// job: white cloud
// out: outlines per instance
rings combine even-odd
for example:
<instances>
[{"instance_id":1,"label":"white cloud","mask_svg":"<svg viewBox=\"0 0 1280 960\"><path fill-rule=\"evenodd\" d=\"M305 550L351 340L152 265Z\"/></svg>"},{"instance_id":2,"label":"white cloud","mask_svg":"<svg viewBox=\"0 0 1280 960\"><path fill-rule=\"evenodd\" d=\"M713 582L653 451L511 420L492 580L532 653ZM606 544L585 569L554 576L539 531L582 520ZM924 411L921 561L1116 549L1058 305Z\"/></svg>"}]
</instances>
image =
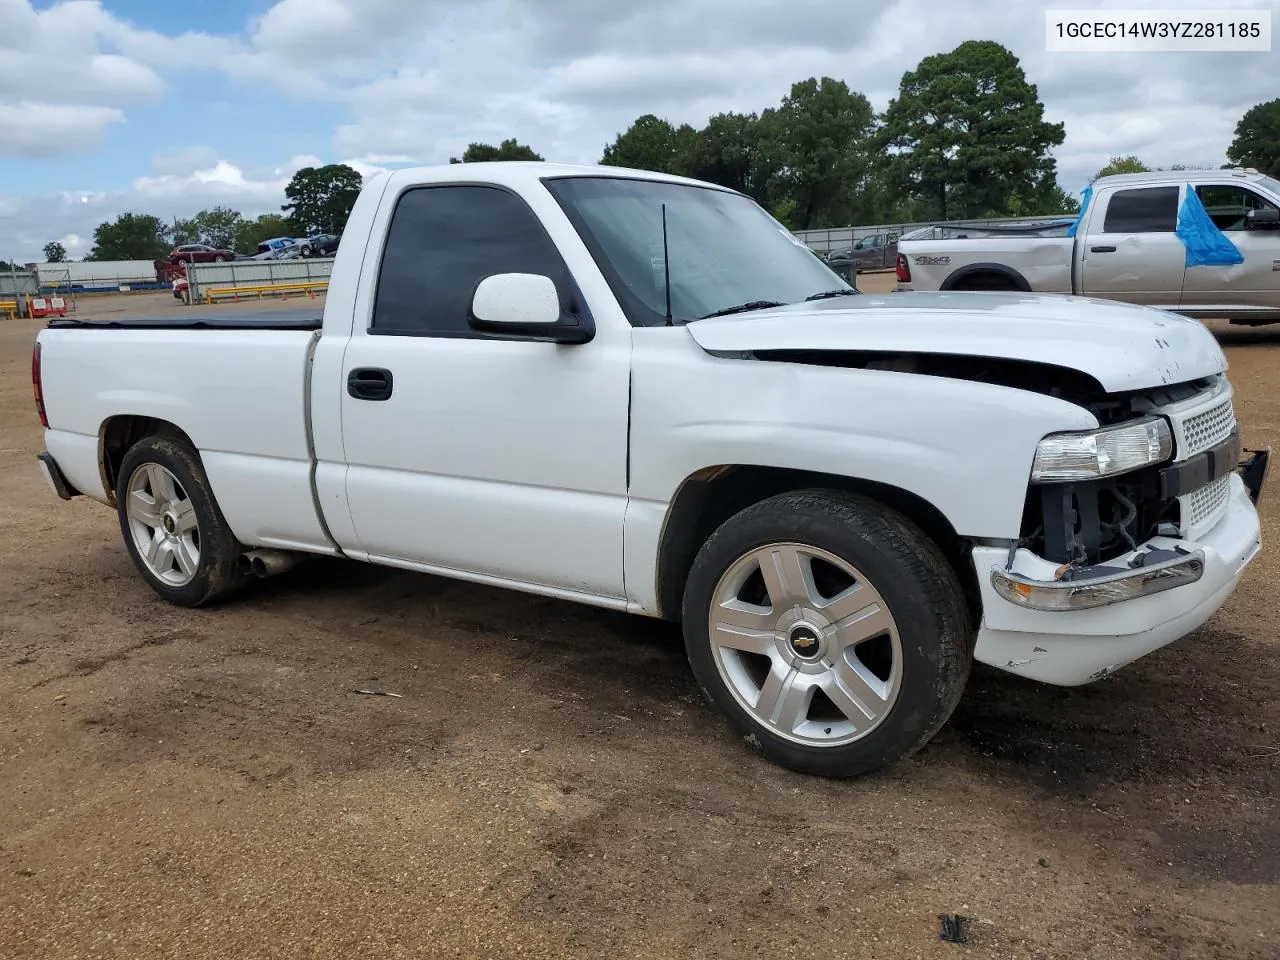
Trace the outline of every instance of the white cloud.
<instances>
[{"instance_id":1,"label":"white cloud","mask_svg":"<svg viewBox=\"0 0 1280 960\"><path fill-rule=\"evenodd\" d=\"M0 142L3 152L16 156L42 157L92 148L99 143L107 125L124 121L124 115L120 110L103 106L67 105L21 101L15 104L0 103Z\"/></svg>"},{"instance_id":2,"label":"white cloud","mask_svg":"<svg viewBox=\"0 0 1280 960\"><path fill-rule=\"evenodd\" d=\"M76 0L36 12L26 0L0 0L0 131L0 156L46 156L84 151L97 146L107 125L124 121L123 107L160 97L166 87L162 78L148 65L104 47L101 34L111 19L99 3Z\"/></svg>"}]
</instances>

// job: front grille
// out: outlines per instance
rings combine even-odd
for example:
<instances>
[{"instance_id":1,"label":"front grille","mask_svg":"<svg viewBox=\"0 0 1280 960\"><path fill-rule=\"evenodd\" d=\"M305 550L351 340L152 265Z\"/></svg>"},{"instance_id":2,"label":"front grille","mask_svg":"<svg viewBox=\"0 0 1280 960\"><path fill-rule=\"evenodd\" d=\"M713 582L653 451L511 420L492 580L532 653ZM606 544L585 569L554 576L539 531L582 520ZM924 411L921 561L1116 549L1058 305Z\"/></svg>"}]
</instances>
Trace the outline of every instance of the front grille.
<instances>
[{"instance_id":1,"label":"front grille","mask_svg":"<svg viewBox=\"0 0 1280 960\"><path fill-rule=\"evenodd\" d=\"M1235 427L1236 421L1232 400L1229 396L1219 404L1203 412L1190 417L1183 422L1183 434L1185 449L1181 451L1181 460L1198 454L1216 445L1229 437Z\"/></svg>"},{"instance_id":2,"label":"front grille","mask_svg":"<svg viewBox=\"0 0 1280 960\"><path fill-rule=\"evenodd\" d=\"M1182 535L1190 539L1195 539L1204 529L1217 521L1229 498L1230 473L1196 490L1180 499L1180 507L1182 519Z\"/></svg>"}]
</instances>

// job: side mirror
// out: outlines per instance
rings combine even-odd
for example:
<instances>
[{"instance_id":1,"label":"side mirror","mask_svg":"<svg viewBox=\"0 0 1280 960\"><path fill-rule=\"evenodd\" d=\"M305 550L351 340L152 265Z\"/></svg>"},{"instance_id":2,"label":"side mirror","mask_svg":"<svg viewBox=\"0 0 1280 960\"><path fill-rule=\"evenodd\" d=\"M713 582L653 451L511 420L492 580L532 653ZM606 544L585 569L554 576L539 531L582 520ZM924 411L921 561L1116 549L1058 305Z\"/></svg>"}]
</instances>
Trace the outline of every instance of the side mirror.
<instances>
[{"instance_id":1,"label":"side mirror","mask_svg":"<svg viewBox=\"0 0 1280 960\"><path fill-rule=\"evenodd\" d=\"M586 343L594 337L594 329L590 322L574 318L567 321L562 320L558 293L552 279L543 275L520 273L507 273L487 276L478 285L472 297L469 324L476 331L508 338L572 344Z\"/></svg>"},{"instance_id":2,"label":"side mirror","mask_svg":"<svg viewBox=\"0 0 1280 960\"><path fill-rule=\"evenodd\" d=\"M1256 208L1248 210L1245 215L1245 229L1280 229L1280 210L1272 207Z\"/></svg>"}]
</instances>

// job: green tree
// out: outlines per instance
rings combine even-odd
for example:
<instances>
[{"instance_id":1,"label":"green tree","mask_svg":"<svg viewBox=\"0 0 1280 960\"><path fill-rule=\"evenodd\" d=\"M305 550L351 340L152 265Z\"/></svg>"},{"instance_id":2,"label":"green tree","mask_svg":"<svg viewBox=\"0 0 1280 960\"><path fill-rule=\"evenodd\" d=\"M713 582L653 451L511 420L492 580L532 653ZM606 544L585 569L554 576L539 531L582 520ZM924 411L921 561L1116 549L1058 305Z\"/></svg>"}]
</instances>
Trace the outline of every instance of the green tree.
<instances>
[{"instance_id":1,"label":"green tree","mask_svg":"<svg viewBox=\"0 0 1280 960\"><path fill-rule=\"evenodd\" d=\"M687 164L687 172L690 176L736 190L759 200L764 200L769 172L764 166L760 151L760 123L756 114L741 114L729 112L712 116L705 127L697 132Z\"/></svg>"},{"instance_id":2,"label":"green tree","mask_svg":"<svg viewBox=\"0 0 1280 960\"><path fill-rule=\"evenodd\" d=\"M1014 216L1054 216L1062 214L1075 214L1079 212L1079 200L1066 193L1060 186L1055 178L1049 176L1026 193L1016 192L1010 195L1005 209L1000 211L989 211L983 215L997 217L1009 215Z\"/></svg>"},{"instance_id":3,"label":"green tree","mask_svg":"<svg viewBox=\"0 0 1280 960\"><path fill-rule=\"evenodd\" d=\"M202 242L200 238L198 225L195 218L179 218L175 217L172 226L168 231L170 242L175 246L194 244Z\"/></svg>"},{"instance_id":4,"label":"green tree","mask_svg":"<svg viewBox=\"0 0 1280 960\"><path fill-rule=\"evenodd\" d=\"M1280 97L1254 106L1246 111L1236 126L1234 139L1227 149L1226 154L1229 160L1236 165L1254 168L1272 177L1280 178Z\"/></svg>"},{"instance_id":5,"label":"green tree","mask_svg":"<svg viewBox=\"0 0 1280 960\"><path fill-rule=\"evenodd\" d=\"M101 223L94 231L94 245L86 259L99 261L122 260L154 260L166 256L171 246L171 230L157 217L145 214L122 213L114 221Z\"/></svg>"},{"instance_id":6,"label":"green tree","mask_svg":"<svg viewBox=\"0 0 1280 960\"><path fill-rule=\"evenodd\" d=\"M347 164L330 164L322 167L306 167L297 171L285 189L288 202L280 208L289 213L294 233L304 234L321 233L341 233L358 196L362 183L361 175Z\"/></svg>"},{"instance_id":7,"label":"green tree","mask_svg":"<svg viewBox=\"0 0 1280 960\"><path fill-rule=\"evenodd\" d=\"M520 144L515 138L504 140L497 146L476 142L470 143L460 159L455 157L450 159L450 164L498 161L541 161L545 159L527 145Z\"/></svg>"},{"instance_id":8,"label":"green tree","mask_svg":"<svg viewBox=\"0 0 1280 960\"><path fill-rule=\"evenodd\" d=\"M871 165L870 140L874 125L874 112L865 95L851 91L845 82L827 77L796 82L778 107L763 111L759 121L760 145L758 160L768 177L767 193L775 212L789 209L794 229L846 224L857 216L859 198L864 192Z\"/></svg>"},{"instance_id":9,"label":"green tree","mask_svg":"<svg viewBox=\"0 0 1280 960\"><path fill-rule=\"evenodd\" d=\"M617 135L614 142L604 148L601 164L660 172L684 176L691 167L691 160L698 134L688 123L675 128L666 120L649 113L636 119L627 130Z\"/></svg>"},{"instance_id":10,"label":"green tree","mask_svg":"<svg viewBox=\"0 0 1280 960\"><path fill-rule=\"evenodd\" d=\"M292 226L287 218L278 214L264 214L252 221L243 219L238 223L233 243L231 248L240 253L247 254L255 253L258 245L265 240L293 234Z\"/></svg>"},{"instance_id":11,"label":"green tree","mask_svg":"<svg viewBox=\"0 0 1280 960\"><path fill-rule=\"evenodd\" d=\"M197 242L221 249L233 249L238 237L238 232L244 219L240 212L220 206L201 211L191 218L198 238Z\"/></svg>"},{"instance_id":12,"label":"green tree","mask_svg":"<svg viewBox=\"0 0 1280 960\"><path fill-rule=\"evenodd\" d=\"M1106 164L1092 177L1090 183L1102 177L1121 174L1142 173L1149 172L1151 168L1146 165L1136 155L1126 155L1122 156L1111 156Z\"/></svg>"},{"instance_id":13,"label":"green tree","mask_svg":"<svg viewBox=\"0 0 1280 960\"><path fill-rule=\"evenodd\" d=\"M1056 164L1047 151L1065 140L1064 125L1046 122L1036 86L1027 81L1016 55L995 41L966 41L950 52L927 57L902 77L899 94L885 111L880 141L890 153L891 181L899 191L931 199L940 218L977 216L987 211L1007 211L1011 196L1028 196L1055 174Z\"/></svg>"},{"instance_id":14,"label":"green tree","mask_svg":"<svg viewBox=\"0 0 1280 960\"><path fill-rule=\"evenodd\" d=\"M46 244L43 248L44 257L46 262L53 263L58 263L65 262L67 258L67 252L64 246L56 240Z\"/></svg>"}]
</instances>

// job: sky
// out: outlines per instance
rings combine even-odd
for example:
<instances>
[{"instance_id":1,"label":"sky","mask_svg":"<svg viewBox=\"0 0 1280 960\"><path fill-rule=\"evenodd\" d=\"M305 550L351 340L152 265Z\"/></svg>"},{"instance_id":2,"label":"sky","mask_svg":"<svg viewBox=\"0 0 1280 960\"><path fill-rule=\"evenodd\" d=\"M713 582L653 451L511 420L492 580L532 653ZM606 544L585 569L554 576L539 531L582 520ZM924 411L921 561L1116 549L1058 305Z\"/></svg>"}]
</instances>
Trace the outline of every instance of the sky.
<instances>
[{"instance_id":1,"label":"sky","mask_svg":"<svg viewBox=\"0 0 1280 960\"><path fill-rule=\"evenodd\" d=\"M0 260L41 261L44 243L59 240L74 260L88 254L95 225L126 211L172 219L221 203L251 216L279 210L285 185L298 167L330 162L347 162L363 173L406 165L446 162L469 144L515 137L552 161L594 163L614 137L644 112L699 126L713 113L774 107L795 80L824 75L843 79L881 111L896 94L901 77L924 57L971 39L993 39L1012 49L1045 103L1047 119L1066 123L1066 142L1054 151L1063 188L1076 194L1111 155L1136 154L1150 165L1219 165L1243 111L1278 94L1280 53L1046 53L1044 10L1214 7L1208 2L1125 0L305 0L0 0ZM1280 29L1280 0L1231 0L1231 7L1273 10L1273 29Z\"/></svg>"}]
</instances>

